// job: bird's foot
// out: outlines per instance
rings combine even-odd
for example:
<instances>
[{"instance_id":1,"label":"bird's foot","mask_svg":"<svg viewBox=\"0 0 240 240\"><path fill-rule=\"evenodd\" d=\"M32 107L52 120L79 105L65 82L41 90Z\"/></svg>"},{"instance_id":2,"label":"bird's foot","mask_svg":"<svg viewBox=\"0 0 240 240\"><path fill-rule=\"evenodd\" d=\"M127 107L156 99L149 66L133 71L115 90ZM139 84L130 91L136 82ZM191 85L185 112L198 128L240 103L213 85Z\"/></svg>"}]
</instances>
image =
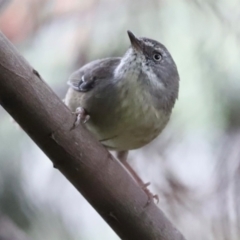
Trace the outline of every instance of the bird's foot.
<instances>
[{"instance_id":1,"label":"bird's foot","mask_svg":"<svg viewBox=\"0 0 240 240\"><path fill-rule=\"evenodd\" d=\"M146 206L150 204L153 199L155 199L157 204L159 203L159 196L156 194L152 194L150 190L147 188L151 183L149 182L145 183L142 185L142 188L147 195L148 196L148 200Z\"/></svg>"},{"instance_id":2,"label":"bird's foot","mask_svg":"<svg viewBox=\"0 0 240 240\"><path fill-rule=\"evenodd\" d=\"M72 113L76 115L76 119L72 128L73 129L74 129L81 123L85 124L90 118L90 115L88 115L86 110L82 107L77 107L79 108L76 108L75 112Z\"/></svg>"},{"instance_id":3,"label":"bird's foot","mask_svg":"<svg viewBox=\"0 0 240 240\"><path fill-rule=\"evenodd\" d=\"M152 200L156 199L156 203L160 202L159 201L159 199L158 195L154 194L153 195L147 187L150 185L150 182L144 183L137 173L135 171L129 164L127 161L127 157L128 151L119 151L118 150L117 155L118 158L131 175L138 184L143 190L146 194L148 198L146 205L147 207L151 202Z\"/></svg>"}]
</instances>

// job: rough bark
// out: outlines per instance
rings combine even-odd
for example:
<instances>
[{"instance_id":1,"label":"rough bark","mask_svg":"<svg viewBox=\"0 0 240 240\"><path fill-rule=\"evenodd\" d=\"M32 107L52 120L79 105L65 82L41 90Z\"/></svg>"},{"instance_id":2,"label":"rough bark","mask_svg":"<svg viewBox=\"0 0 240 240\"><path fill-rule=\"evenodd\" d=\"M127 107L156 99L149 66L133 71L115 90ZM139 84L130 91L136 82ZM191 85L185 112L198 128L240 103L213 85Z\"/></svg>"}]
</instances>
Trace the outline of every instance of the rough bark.
<instances>
[{"instance_id":1,"label":"rough bark","mask_svg":"<svg viewBox=\"0 0 240 240\"><path fill-rule=\"evenodd\" d=\"M63 174L78 190L105 220L110 226L122 239L167 240L184 240L184 237L177 231L159 208L153 202L146 206L147 201L147 197L143 190L137 185L123 168L118 161L114 159L104 147L94 139L92 135L81 125L77 129L71 130L76 117L70 111L42 79L39 75L16 50L10 42L0 32L0 103L5 109L18 123L33 140L45 153L53 163L56 168L60 170Z\"/></svg>"}]
</instances>

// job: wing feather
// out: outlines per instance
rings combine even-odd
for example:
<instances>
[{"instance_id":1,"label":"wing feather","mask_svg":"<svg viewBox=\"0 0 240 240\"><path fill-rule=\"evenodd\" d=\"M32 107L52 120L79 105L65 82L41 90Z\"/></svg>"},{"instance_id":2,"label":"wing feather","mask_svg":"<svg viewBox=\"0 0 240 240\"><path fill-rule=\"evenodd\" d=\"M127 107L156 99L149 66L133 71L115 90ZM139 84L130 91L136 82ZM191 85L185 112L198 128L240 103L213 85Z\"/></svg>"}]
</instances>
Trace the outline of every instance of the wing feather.
<instances>
[{"instance_id":1,"label":"wing feather","mask_svg":"<svg viewBox=\"0 0 240 240\"><path fill-rule=\"evenodd\" d=\"M80 92L87 92L94 88L98 83L100 80L109 79L113 77L114 71L117 66L120 62L121 58L108 58L104 59L96 60L85 65L78 70L73 73L69 78L67 84L73 89Z\"/></svg>"}]
</instances>

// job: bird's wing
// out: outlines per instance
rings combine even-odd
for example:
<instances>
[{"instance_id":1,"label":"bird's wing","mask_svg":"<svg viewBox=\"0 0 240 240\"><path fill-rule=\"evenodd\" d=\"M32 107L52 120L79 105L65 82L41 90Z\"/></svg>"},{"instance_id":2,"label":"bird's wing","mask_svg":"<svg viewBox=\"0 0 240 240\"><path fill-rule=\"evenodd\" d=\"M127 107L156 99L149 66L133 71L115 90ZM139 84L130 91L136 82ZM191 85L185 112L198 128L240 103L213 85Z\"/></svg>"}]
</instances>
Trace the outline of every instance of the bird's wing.
<instances>
[{"instance_id":1,"label":"bird's wing","mask_svg":"<svg viewBox=\"0 0 240 240\"><path fill-rule=\"evenodd\" d=\"M101 80L108 79L112 77L114 73L114 70L120 62L121 58L108 58L104 59L96 60L85 65L81 68L73 73L70 77L67 83L72 88L77 91L81 92L85 92L89 91L95 87L98 83L100 79Z\"/></svg>"}]
</instances>

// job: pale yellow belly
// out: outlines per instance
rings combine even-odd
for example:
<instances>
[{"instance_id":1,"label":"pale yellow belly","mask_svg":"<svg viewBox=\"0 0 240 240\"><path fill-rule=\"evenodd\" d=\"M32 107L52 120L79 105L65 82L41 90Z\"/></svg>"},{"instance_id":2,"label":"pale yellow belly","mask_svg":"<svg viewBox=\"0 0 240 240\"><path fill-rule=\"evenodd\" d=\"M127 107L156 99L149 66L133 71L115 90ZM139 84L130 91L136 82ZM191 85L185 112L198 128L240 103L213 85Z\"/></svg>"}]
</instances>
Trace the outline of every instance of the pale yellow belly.
<instances>
[{"instance_id":1,"label":"pale yellow belly","mask_svg":"<svg viewBox=\"0 0 240 240\"><path fill-rule=\"evenodd\" d=\"M161 132L166 125L169 119L169 115L162 111L158 111L151 106L143 105L145 107L138 109L126 105L125 108L123 104L123 107L119 113L120 118L118 123L113 123L112 131L105 132L96 126L92 125L91 122L86 123L87 128L92 132L101 143L109 149L121 151L135 149L139 148L147 144L157 137Z\"/></svg>"},{"instance_id":2,"label":"pale yellow belly","mask_svg":"<svg viewBox=\"0 0 240 240\"><path fill-rule=\"evenodd\" d=\"M153 104L151 94L136 87L128 88L128 97L124 96L125 91L119 86L119 93L124 95L120 98L123 99L117 106L109 110L107 114L99 115L90 114L90 119L86 124L86 126L99 141L105 146L110 149L119 151L135 149L142 147L150 142L159 135L168 122L170 116L170 112L168 113L160 109L156 109ZM81 94L70 89L66 97L66 101L67 106L74 111L78 107L80 106L84 108L88 111L89 110L84 99L85 94ZM101 105L98 106L101 110Z\"/></svg>"}]
</instances>

